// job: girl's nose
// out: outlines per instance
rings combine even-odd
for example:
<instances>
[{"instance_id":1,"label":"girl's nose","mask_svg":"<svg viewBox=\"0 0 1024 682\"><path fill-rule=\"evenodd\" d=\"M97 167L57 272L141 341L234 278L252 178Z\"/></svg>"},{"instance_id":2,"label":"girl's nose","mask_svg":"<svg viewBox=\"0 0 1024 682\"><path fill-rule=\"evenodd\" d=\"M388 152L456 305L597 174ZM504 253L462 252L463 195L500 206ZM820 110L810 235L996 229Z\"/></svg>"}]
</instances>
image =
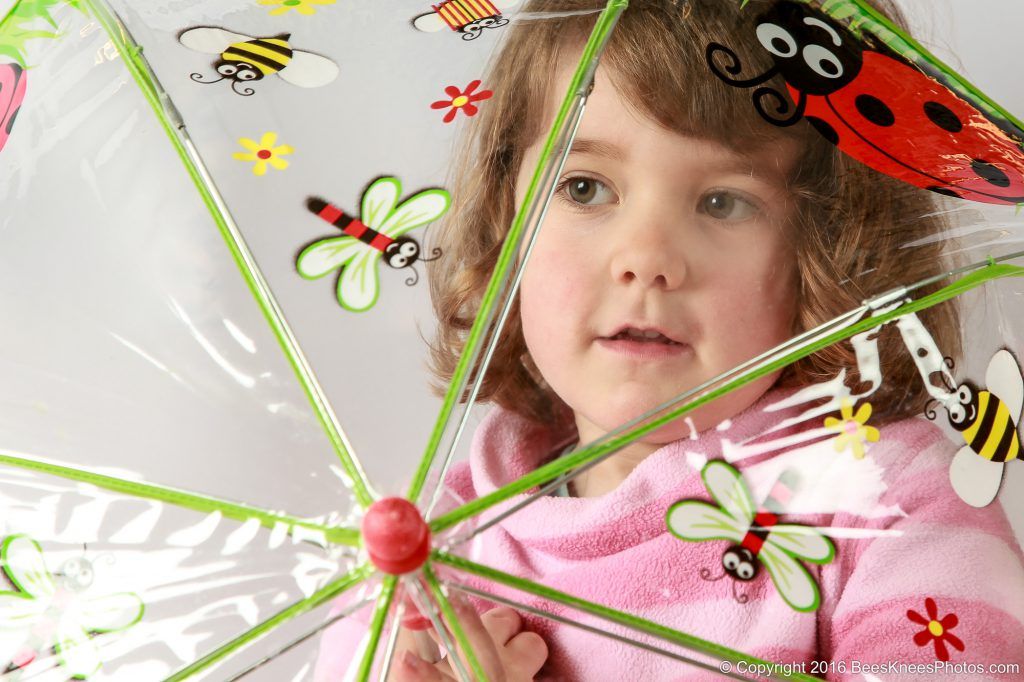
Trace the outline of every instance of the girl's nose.
<instances>
[{"instance_id":1,"label":"girl's nose","mask_svg":"<svg viewBox=\"0 0 1024 682\"><path fill-rule=\"evenodd\" d=\"M666 230L641 228L628 231L629 235L617 241L611 261L611 273L615 281L627 285L635 285L669 291L681 287L686 277L687 268L678 243L679 237L672 239Z\"/></svg>"}]
</instances>

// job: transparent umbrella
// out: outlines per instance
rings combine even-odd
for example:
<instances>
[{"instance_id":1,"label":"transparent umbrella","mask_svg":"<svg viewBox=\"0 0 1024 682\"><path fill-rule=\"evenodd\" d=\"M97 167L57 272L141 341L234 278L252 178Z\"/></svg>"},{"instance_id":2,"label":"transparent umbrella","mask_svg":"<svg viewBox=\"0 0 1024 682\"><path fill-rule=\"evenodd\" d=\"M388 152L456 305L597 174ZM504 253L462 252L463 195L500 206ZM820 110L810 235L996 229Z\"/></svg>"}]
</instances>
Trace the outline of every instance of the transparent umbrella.
<instances>
[{"instance_id":1,"label":"transparent umbrella","mask_svg":"<svg viewBox=\"0 0 1024 682\"><path fill-rule=\"evenodd\" d=\"M149 3L18 1L0 24L3 218L2 461L3 528L0 651L9 679L366 679L398 675L396 656L412 646L457 679L495 677L494 661L458 594L479 612L510 605L548 646L533 675L554 679L847 676L856 662L953 665L1019 664L1021 564L1017 426L1022 404L1019 325L1021 124L866 2L505 2L379 3L320 0ZM766 167L778 169L799 218L786 230L741 235L748 205L771 214L771 185L750 186ZM717 177L727 150L746 163L731 183L698 191L660 178ZM729 228L677 237L663 228L687 225L668 193ZM771 248L795 263L792 291L756 274ZM772 290L795 299L787 325L764 332ZM597 360L570 352L588 314ZM652 261L657 292L627 306ZM650 64L666 49L679 49L679 63ZM619 274L598 287L598 263ZM882 667L864 673L898 680Z\"/></svg>"}]
</instances>

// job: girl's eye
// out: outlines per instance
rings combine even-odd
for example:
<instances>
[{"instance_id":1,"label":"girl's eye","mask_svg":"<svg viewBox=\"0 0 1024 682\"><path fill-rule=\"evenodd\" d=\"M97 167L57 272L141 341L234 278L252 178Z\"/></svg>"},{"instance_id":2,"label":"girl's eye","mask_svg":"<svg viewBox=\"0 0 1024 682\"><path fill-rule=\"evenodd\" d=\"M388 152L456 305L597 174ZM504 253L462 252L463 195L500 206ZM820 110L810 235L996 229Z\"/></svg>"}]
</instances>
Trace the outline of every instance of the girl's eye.
<instances>
[{"instance_id":1,"label":"girl's eye","mask_svg":"<svg viewBox=\"0 0 1024 682\"><path fill-rule=\"evenodd\" d=\"M615 195L605 184L592 178L578 176L566 179L563 183L563 191L573 203L587 206L614 203Z\"/></svg>"},{"instance_id":2,"label":"girl's eye","mask_svg":"<svg viewBox=\"0 0 1024 682\"><path fill-rule=\"evenodd\" d=\"M729 221L743 221L755 215L759 209L754 203L733 193L721 191L717 191L705 195L701 201L701 211L715 219Z\"/></svg>"}]
</instances>

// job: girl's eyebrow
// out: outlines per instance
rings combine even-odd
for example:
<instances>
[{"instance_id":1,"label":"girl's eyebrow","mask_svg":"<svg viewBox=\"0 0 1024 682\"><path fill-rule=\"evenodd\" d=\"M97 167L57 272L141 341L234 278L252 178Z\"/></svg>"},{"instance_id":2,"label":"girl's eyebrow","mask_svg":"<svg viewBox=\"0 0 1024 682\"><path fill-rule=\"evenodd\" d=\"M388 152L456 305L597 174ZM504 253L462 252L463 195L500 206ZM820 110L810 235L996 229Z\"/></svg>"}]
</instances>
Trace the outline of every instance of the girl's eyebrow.
<instances>
[{"instance_id":1,"label":"girl's eyebrow","mask_svg":"<svg viewBox=\"0 0 1024 682\"><path fill-rule=\"evenodd\" d=\"M583 138L577 138L573 143L569 153L572 154L584 154L604 157L613 161L617 161L621 162L625 160L625 155L620 147L612 143L602 141Z\"/></svg>"}]
</instances>

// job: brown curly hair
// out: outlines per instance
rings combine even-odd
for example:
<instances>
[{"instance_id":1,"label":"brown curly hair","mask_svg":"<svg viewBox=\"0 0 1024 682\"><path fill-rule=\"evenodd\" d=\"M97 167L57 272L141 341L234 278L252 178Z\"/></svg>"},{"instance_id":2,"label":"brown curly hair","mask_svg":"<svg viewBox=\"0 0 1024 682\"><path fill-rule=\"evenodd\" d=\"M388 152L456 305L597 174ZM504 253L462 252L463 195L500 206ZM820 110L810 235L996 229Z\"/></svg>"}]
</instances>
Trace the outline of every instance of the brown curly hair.
<instances>
[{"instance_id":1,"label":"brown curly hair","mask_svg":"<svg viewBox=\"0 0 1024 682\"><path fill-rule=\"evenodd\" d=\"M730 46L748 74L763 73L772 63L753 37L756 19L769 3L753 0L741 11L738 0L636 1L623 13L601 59L618 91L636 110L671 131L683 134L693 130L734 150L750 150L782 136L797 139L802 153L789 183L796 207L793 229L798 276L795 333L816 327L881 292L946 271L941 239L928 239L945 229L934 194L887 177L842 154L804 122L785 129L769 125L753 109L750 91L725 85L709 71L704 48L713 41ZM565 58L575 60L592 27L596 0L533 0L522 11L552 14L541 20L515 22L485 81L495 92L463 141L451 184L454 205L433 236L446 254L429 269L431 293L439 325L431 356L432 369L440 383L450 380L515 213L515 180L526 149L536 141L549 114L550 81ZM478 396L536 421L550 421L565 414L565 406L546 384L530 358L522 334L517 301L505 325ZM887 326L879 339L879 353L884 359L886 383L870 398L879 423L919 413L929 396L896 331ZM778 385L797 386L832 379L844 368L851 387L859 381L853 346L844 341L796 362L783 372ZM952 301L918 313L944 353L957 358L960 347L958 313ZM906 22L889 0L875 0L875 6L903 27ZM785 93L785 84L776 77L774 88Z\"/></svg>"}]
</instances>

